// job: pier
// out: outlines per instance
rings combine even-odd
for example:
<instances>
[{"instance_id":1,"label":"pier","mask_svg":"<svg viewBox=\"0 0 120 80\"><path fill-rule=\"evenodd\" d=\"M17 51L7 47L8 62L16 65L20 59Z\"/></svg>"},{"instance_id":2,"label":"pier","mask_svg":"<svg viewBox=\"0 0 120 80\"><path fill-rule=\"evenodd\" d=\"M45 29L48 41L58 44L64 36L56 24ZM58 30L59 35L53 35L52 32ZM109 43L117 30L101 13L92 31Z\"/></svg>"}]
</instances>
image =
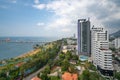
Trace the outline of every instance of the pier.
<instances>
[{"instance_id":1,"label":"pier","mask_svg":"<svg viewBox=\"0 0 120 80\"><path fill-rule=\"evenodd\" d=\"M47 41L43 41L45 42L41 41L12 41L0 40L1 44L2 42L13 43L50 43Z\"/></svg>"}]
</instances>

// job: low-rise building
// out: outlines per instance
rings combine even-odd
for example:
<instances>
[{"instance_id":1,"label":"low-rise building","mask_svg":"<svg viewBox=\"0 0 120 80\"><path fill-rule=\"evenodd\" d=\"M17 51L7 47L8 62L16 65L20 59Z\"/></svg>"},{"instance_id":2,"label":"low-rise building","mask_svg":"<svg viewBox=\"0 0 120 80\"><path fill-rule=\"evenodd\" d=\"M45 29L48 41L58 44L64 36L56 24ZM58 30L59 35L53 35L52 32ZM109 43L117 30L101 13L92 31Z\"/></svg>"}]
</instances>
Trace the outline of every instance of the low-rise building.
<instances>
[{"instance_id":1,"label":"low-rise building","mask_svg":"<svg viewBox=\"0 0 120 80\"><path fill-rule=\"evenodd\" d=\"M62 48L62 52L65 53L68 51L75 51L76 49L76 45L64 45Z\"/></svg>"},{"instance_id":2,"label":"low-rise building","mask_svg":"<svg viewBox=\"0 0 120 80\"><path fill-rule=\"evenodd\" d=\"M25 62L22 62L18 63L14 66L18 68L19 67L23 65L24 63Z\"/></svg>"},{"instance_id":3,"label":"low-rise building","mask_svg":"<svg viewBox=\"0 0 120 80\"><path fill-rule=\"evenodd\" d=\"M76 64L76 60L70 60L71 65L72 64Z\"/></svg>"},{"instance_id":4,"label":"low-rise building","mask_svg":"<svg viewBox=\"0 0 120 80\"><path fill-rule=\"evenodd\" d=\"M31 79L32 80L42 80L36 76Z\"/></svg>"},{"instance_id":5,"label":"low-rise building","mask_svg":"<svg viewBox=\"0 0 120 80\"><path fill-rule=\"evenodd\" d=\"M73 74L68 72L65 72L62 76L62 80L78 80L78 75L77 74Z\"/></svg>"}]
</instances>

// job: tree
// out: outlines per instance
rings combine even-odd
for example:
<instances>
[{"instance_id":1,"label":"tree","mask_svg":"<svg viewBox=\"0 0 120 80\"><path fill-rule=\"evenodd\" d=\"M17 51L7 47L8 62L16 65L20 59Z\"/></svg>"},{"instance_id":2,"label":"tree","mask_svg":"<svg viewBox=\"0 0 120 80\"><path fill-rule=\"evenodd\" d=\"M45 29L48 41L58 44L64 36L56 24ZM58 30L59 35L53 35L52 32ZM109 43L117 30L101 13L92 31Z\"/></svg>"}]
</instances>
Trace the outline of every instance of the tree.
<instances>
[{"instance_id":1,"label":"tree","mask_svg":"<svg viewBox=\"0 0 120 80\"><path fill-rule=\"evenodd\" d=\"M84 70L82 75L80 75L78 80L107 80L104 78L96 72L89 72L89 70L85 69L87 70Z\"/></svg>"},{"instance_id":2,"label":"tree","mask_svg":"<svg viewBox=\"0 0 120 80\"><path fill-rule=\"evenodd\" d=\"M72 58L72 53L69 51L68 50L65 56L66 59L69 60Z\"/></svg>"},{"instance_id":3,"label":"tree","mask_svg":"<svg viewBox=\"0 0 120 80\"><path fill-rule=\"evenodd\" d=\"M91 63L89 63L89 67L87 67L91 70L97 71L95 70L97 70L95 66Z\"/></svg>"},{"instance_id":4,"label":"tree","mask_svg":"<svg viewBox=\"0 0 120 80\"><path fill-rule=\"evenodd\" d=\"M118 78L116 79L120 80L120 72L116 72L115 74L115 78Z\"/></svg>"},{"instance_id":5,"label":"tree","mask_svg":"<svg viewBox=\"0 0 120 80\"><path fill-rule=\"evenodd\" d=\"M41 78L43 80L49 80L49 79L46 73L42 73Z\"/></svg>"},{"instance_id":6,"label":"tree","mask_svg":"<svg viewBox=\"0 0 120 80\"><path fill-rule=\"evenodd\" d=\"M67 71L70 65L69 61L65 59L63 62L61 68L62 66L62 71Z\"/></svg>"},{"instance_id":7,"label":"tree","mask_svg":"<svg viewBox=\"0 0 120 80\"><path fill-rule=\"evenodd\" d=\"M79 59L77 55L72 55L72 59L74 60L78 60Z\"/></svg>"},{"instance_id":8,"label":"tree","mask_svg":"<svg viewBox=\"0 0 120 80\"><path fill-rule=\"evenodd\" d=\"M58 59L56 61L55 59L54 66L61 66L62 62L62 60Z\"/></svg>"},{"instance_id":9,"label":"tree","mask_svg":"<svg viewBox=\"0 0 120 80\"><path fill-rule=\"evenodd\" d=\"M50 72L50 66L46 66L45 70L43 72L47 74L51 73Z\"/></svg>"},{"instance_id":10,"label":"tree","mask_svg":"<svg viewBox=\"0 0 120 80\"><path fill-rule=\"evenodd\" d=\"M1 70L0 71L0 80L4 80L5 77L5 80L8 80L6 79L11 80L19 78L19 76L21 76L20 78L22 78L27 75L32 73L32 72L36 71L48 63L50 66L53 62L52 61L56 56L59 50L60 50L60 45L61 47L62 40L57 40L59 41L55 41L51 43L46 43L46 45L42 46L38 46L40 45L36 44L35 48L41 48L41 51L40 51L36 54L29 56L28 56L24 58L20 58L14 59L14 58L6 60L4 60L8 63L12 63L13 64L9 64L5 65L3 69ZM49 78L48 79L47 74L51 73L50 72L50 68L48 65L47 67L43 73L42 75L43 77L41 78L45 78L42 80L48 80ZM22 65L18 68L15 68L16 63L18 63L19 62L24 62L24 65ZM65 57L63 53L62 58L60 62L58 61L59 62L58 65L62 65L61 64L62 61ZM6 72L9 72L9 79L7 77ZM45 47L45 51L44 49ZM46 47L47 46L49 47ZM25 60L26 59L28 60Z\"/></svg>"},{"instance_id":11,"label":"tree","mask_svg":"<svg viewBox=\"0 0 120 80\"><path fill-rule=\"evenodd\" d=\"M90 72L89 80L99 80L99 76L100 77L96 72Z\"/></svg>"},{"instance_id":12,"label":"tree","mask_svg":"<svg viewBox=\"0 0 120 80\"><path fill-rule=\"evenodd\" d=\"M60 55L59 53L59 56L60 60L64 60L65 59L65 55L61 53Z\"/></svg>"},{"instance_id":13,"label":"tree","mask_svg":"<svg viewBox=\"0 0 120 80\"><path fill-rule=\"evenodd\" d=\"M114 52L117 50L114 48L109 48Z\"/></svg>"},{"instance_id":14,"label":"tree","mask_svg":"<svg viewBox=\"0 0 120 80\"><path fill-rule=\"evenodd\" d=\"M57 76L52 76L51 75L50 80L62 80Z\"/></svg>"},{"instance_id":15,"label":"tree","mask_svg":"<svg viewBox=\"0 0 120 80\"><path fill-rule=\"evenodd\" d=\"M5 77L1 77L0 80L6 80L6 78Z\"/></svg>"},{"instance_id":16,"label":"tree","mask_svg":"<svg viewBox=\"0 0 120 80\"><path fill-rule=\"evenodd\" d=\"M83 73L83 80L89 80L90 73L89 70L84 70Z\"/></svg>"},{"instance_id":17,"label":"tree","mask_svg":"<svg viewBox=\"0 0 120 80\"><path fill-rule=\"evenodd\" d=\"M37 44L32 48L37 49L40 47L39 44Z\"/></svg>"},{"instance_id":18,"label":"tree","mask_svg":"<svg viewBox=\"0 0 120 80\"><path fill-rule=\"evenodd\" d=\"M77 73L77 71L72 64L71 66L70 64L69 68L69 72L72 73Z\"/></svg>"}]
</instances>

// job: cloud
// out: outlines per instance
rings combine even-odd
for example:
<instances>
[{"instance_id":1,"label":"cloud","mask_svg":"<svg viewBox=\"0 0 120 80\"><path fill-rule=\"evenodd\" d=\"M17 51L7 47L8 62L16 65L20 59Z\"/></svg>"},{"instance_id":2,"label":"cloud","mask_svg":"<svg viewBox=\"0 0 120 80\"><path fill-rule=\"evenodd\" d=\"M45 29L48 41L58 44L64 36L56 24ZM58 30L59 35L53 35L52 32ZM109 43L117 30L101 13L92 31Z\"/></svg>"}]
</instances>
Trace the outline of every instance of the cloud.
<instances>
[{"instance_id":1,"label":"cloud","mask_svg":"<svg viewBox=\"0 0 120 80\"><path fill-rule=\"evenodd\" d=\"M71 24L71 23L70 19L65 18L61 17L61 18L56 19L49 23L48 29L49 28L61 28L65 27L70 24Z\"/></svg>"},{"instance_id":2,"label":"cloud","mask_svg":"<svg viewBox=\"0 0 120 80\"><path fill-rule=\"evenodd\" d=\"M74 33L76 33L77 29L77 20L80 18L87 18L91 16L90 14L88 15L87 11L86 13L87 7L87 6L93 4L94 2L92 1L88 3L90 4L86 5L87 1L85 0L73 0L75 1L69 0L64 1L66 0L62 0L58 1L53 1L47 4L46 5L46 9L49 11L54 13L57 17L56 19L49 23L52 24L47 26L51 29L55 28L54 29L58 28L57 29L65 32L69 32L73 34Z\"/></svg>"},{"instance_id":3,"label":"cloud","mask_svg":"<svg viewBox=\"0 0 120 80\"><path fill-rule=\"evenodd\" d=\"M62 29L63 32L70 32L71 30L67 28Z\"/></svg>"},{"instance_id":4,"label":"cloud","mask_svg":"<svg viewBox=\"0 0 120 80\"><path fill-rule=\"evenodd\" d=\"M103 23L104 25L108 27L109 31L112 32L120 30L120 19L114 19L114 22L113 20L109 20Z\"/></svg>"},{"instance_id":5,"label":"cloud","mask_svg":"<svg viewBox=\"0 0 120 80\"><path fill-rule=\"evenodd\" d=\"M45 8L45 4L37 4L32 6L35 8L40 9L40 10Z\"/></svg>"},{"instance_id":6,"label":"cloud","mask_svg":"<svg viewBox=\"0 0 120 80\"><path fill-rule=\"evenodd\" d=\"M34 2L35 4L31 6L33 7L40 10L44 9L46 6L45 4L41 4L39 0L34 0Z\"/></svg>"},{"instance_id":7,"label":"cloud","mask_svg":"<svg viewBox=\"0 0 120 80\"><path fill-rule=\"evenodd\" d=\"M51 1L47 3L43 4L44 3L40 3L35 6L34 7L41 10L42 9L44 9L54 14L55 15L51 17L54 17L51 21L47 23L46 28L46 29L51 30L58 30L66 32L69 31L71 33L75 33L77 30L77 20L80 18L86 18L90 17L91 22L91 26L94 25L97 27L104 27L109 28L109 29L111 32L114 25L114 28L118 29L120 24L119 25L120 15L120 7L119 3L120 1L118 0L90 0L92 1L86 0L54 0L52 1ZM38 3L38 1L35 2Z\"/></svg>"},{"instance_id":8,"label":"cloud","mask_svg":"<svg viewBox=\"0 0 120 80\"><path fill-rule=\"evenodd\" d=\"M115 4L116 4L116 6L120 7L120 0L109 0L112 2Z\"/></svg>"},{"instance_id":9,"label":"cloud","mask_svg":"<svg viewBox=\"0 0 120 80\"><path fill-rule=\"evenodd\" d=\"M44 26L45 24L40 22L36 24L38 25L36 26Z\"/></svg>"},{"instance_id":10,"label":"cloud","mask_svg":"<svg viewBox=\"0 0 120 80\"><path fill-rule=\"evenodd\" d=\"M39 0L34 0L35 5L36 4L39 4Z\"/></svg>"}]
</instances>

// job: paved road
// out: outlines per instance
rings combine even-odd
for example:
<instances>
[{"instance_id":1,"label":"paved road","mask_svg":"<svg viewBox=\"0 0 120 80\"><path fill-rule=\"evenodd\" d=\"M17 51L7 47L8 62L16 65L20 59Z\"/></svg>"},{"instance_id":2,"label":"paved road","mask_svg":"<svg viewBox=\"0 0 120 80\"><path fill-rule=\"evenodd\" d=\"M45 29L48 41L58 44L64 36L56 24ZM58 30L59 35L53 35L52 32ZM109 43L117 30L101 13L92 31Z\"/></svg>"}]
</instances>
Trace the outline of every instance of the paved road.
<instances>
[{"instance_id":1,"label":"paved road","mask_svg":"<svg viewBox=\"0 0 120 80\"><path fill-rule=\"evenodd\" d=\"M59 55L62 51L63 44L63 40L60 48L60 50L57 55L55 59L53 60L55 60L59 59Z\"/></svg>"},{"instance_id":2,"label":"paved road","mask_svg":"<svg viewBox=\"0 0 120 80\"><path fill-rule=\"evenodd\" d=\"M24 78L23 80L30 80L43 70L45 69L47 65L46 65L42 68L41 68L37 71ZM54 60L60 59L59 58L59 54L60 54L62 49L63 43L62 44L60 50L58 53L58 54Z\"/></svg>"},{"instance_id":3,"label":"paved road","mask_svg":"<svg viewBox=\"0 0 120 80\"><path fill-rule=\"evenodd\" d=\"M37 71L24 78L23 80L30 80L43 70L47 67L45 66L42 68L41 68Z\"/></svg>"}]
</instances>

